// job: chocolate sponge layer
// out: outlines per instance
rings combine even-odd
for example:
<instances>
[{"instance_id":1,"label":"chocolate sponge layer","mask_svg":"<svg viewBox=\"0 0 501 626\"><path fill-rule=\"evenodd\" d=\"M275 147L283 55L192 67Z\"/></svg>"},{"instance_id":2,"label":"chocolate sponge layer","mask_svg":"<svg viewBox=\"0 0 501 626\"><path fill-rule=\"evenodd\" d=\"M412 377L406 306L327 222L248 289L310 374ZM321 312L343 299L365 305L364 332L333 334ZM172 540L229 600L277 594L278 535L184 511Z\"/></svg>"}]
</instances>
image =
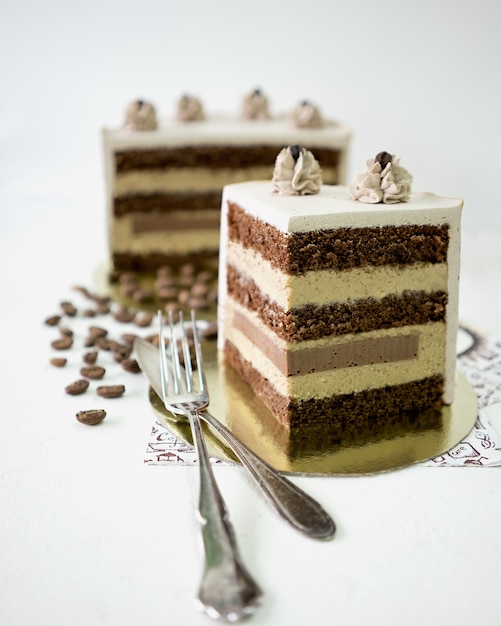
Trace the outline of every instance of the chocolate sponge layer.
<instances>
[{"instance_id":1,"label":"chocolate sponge layer","mask_svg":"<svg viewBox=\"0 0 501 626\"><path fill-rule=\"evenodd\" d=\"M411 326L432 322L445 321L447 294L442 291L429 293L424 291L405 291L400 294L391 294L379 300L369 298L351 302L341 302L324 305L308 305L285 311L261 292L252 279L242 277L238 271L230 265L227 269L227 287L229 295L246 308L257 313L260 319L281 338L290 341L303 341L322 337L364 332L395 327Z\"/></svg>"},{"instance_id":2,"label":"chocolate sponge layer","mask_svg":"<svg viewBox=\"0 0 501 626\"><path fill-rule=\"evenodd\" d=\"M285 145L234 145L218 146L213 144L209 145L190 146L150 149L124 150L115 153L115 167L117 174L137 170L144 170L176 168L202 167L211 169L228 168L243 168L266 164L270 164L270 178L273 171L273 165L277 155ZM321 165L327 167L337 167L341 157L339 149L314 147L315 156Z\"/></svg>"},{"instance_id":3,"label":"chocolate sponge layer","mask_svg":"<svg viewBox=\"0 0 501 626\"><path fill-rule=\"evenodd\" d=\"M435 263L446 263L449 242L448 225L413 225L328 229L316 231L286 233L250 215L235 203L229 201L228 212L228 236L230 241L241 243L242 247L254 249L275 268L287 274L298 275L310 270L346 270L359 267L392 265L397 266L413 265L418 262Z\"/></svg>"}]
</instances>

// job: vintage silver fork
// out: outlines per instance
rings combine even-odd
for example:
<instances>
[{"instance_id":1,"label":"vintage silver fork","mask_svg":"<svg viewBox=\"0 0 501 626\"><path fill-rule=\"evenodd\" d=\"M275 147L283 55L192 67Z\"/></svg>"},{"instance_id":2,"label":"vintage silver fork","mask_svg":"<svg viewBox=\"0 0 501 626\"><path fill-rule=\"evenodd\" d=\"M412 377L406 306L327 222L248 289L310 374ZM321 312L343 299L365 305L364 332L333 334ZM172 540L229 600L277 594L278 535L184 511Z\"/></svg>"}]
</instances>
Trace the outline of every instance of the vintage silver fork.
<instances>
[{"instance_id":1,"label":"vintage silver fork","mask_svg":"<svg viewBox=\"0 0 501 626\"><path fill-rule=\"evenodd\" d=\"M248 572L241 559L227 509L216 482L211 466L201 426L199 411L207 407L209 400L203 367L202 352L198 336L195 315L192 310L192 327L196 365L196 376L193 371L189 344L181 314L179 324L175 326L171 312L169 319L169 342L166 350L163 316L159 311L159 339L160 367L162 383L162 397L165 407L173 413L188 416L199 465L200 488L198 510L205 555L204 569L198 593L198 600L202 608L210 617L230 622L234 622L253 613L262 598L261 589ZM180 349L175 329L180 328ZM184 369L180 363L180 350L184 360Z\"/></svg>"}]
</instances>

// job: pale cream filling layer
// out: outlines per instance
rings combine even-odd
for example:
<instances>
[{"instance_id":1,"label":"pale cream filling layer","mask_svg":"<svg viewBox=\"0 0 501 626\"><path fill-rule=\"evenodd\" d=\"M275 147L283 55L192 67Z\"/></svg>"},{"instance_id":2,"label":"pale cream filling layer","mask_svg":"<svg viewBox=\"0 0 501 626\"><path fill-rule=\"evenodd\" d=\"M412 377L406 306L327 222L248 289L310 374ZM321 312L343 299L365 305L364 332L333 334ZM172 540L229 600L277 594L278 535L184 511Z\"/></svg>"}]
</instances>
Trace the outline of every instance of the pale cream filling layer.
<instances>
[{"instance_id":1,"label":"pale cream filling layer","mask_svg":"<svg viewBox=\"0 0 501 626\"><path fill-rule=\"evenodd\" d=\"M254 180L271 180L274 165L245 168L219 168L215 169L192 167L194 168L174 168L162 170L142 170L116 174L113 184L113 193L115 197L128 194L174 193L179 192L194 191L198 192L221 191L224 185ZM328 167L322 170L324 181L332 184L337 182L337 169Z\"/></svg>"},{"instance_id":2,"label":"pale cream filling layer","mask_svg":"<svg viewBox=\"0 0 501 626\"><path fill-rule=\"evenodd\" d=\"M414 326L374 331L367 333L320 339L290 344L278 338L258 319L257 315L244 309L230 298L226 311L226 336L237 348L246 360L266 378L279 394L296 399L322 398L407 383L436 374L443 375L445 366L445 324L440 322ZM257 326L260 331L267 334L269 340L275 343L277 349L288 350L310 349L316 346L321 347L343 345L352 341L390 337L406 336L411 333L417 333L419 337L419 345L416 358L404 361L372 364L292 376L286 376L268 359L255 342L233 327L233 314L235 309L249 318L250 323Z\"/></svg>"},{"instance_id":3,"label":"pale cream filling layer","mask_svg":"<svg viewBox=\"0 0 501 626\"><path fill-rule=\"evenodd\" d=\"M244 276L251 276L261 292L285 310L308 304L323 304L370 298L380 299L390 294L397 293L407 290L447 291L447 264L427 264L423 263L401 268L388 266L359 268L342 271L312 271L300 276L287 275L273 268L269 262L253 250L244 248L239 243L229 242L227 246L227 262L235 267Z\"/></svg>"},{"instance_id":4,"label":"pale cream filling layer","mask_svg":"<svg viewBox=\"0 0 501 626\"><path fill-rule=\"evenodd\" d=\"M186 229L184 222L181 230L175 228L175 218L186 218L186 212L172 213L173 223L173 230L165 229L138 232L134 227L134 215L126 215L114 220L111 232L111 247L113 251L118 253L123 252L141 254L157 252L178 254L208 251L217 251L219 247L219 228L211 229L197 228L198 220L202 222L208 218L218 219L219 211L194 211L189 214L192 221L192 229Z\"/></svg>"}]
</instances>

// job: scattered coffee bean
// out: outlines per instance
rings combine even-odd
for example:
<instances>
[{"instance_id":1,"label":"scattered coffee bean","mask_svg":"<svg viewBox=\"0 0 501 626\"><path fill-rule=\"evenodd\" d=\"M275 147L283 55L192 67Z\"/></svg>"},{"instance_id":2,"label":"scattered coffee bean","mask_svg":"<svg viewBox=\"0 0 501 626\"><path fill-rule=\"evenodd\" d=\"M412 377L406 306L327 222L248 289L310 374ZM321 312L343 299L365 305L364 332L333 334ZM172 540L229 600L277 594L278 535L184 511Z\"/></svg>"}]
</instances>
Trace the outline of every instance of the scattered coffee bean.
<instances>
[{"instance_id":1,"label":"scattered coffee bean","mask_svg":"<svg viewBox=\"0 0 501 626\"><path fill-rule=\"evenodd\" d=\"M96 338L100 337L104 337L108 335L108 330L104 328L97 326L90 326L88 330L90 334L96 337Z\"/></svg>"},{"instance_id":2,"label":"scattered coffee bean","mask_svg":"<svg viewBox=\"0 0 501 626\"><path fill-rule=\"evenodd\" d=\"M209 291L209 287L207 284L203 283L199 282L201 283L194 283L191 288L190 292L193 297L199 297L201 298L206 297Z\"/></svg>"},{"instance_id":3,"label":"scattered coffee bean","mask_svg":"<svg viewBox=\"0 0 501 626\"><path fill-rule=\"evenodd\" d=\"M98 340L106 336L108 332L106 329L99 327L95 326L91 326L88 330L88 335L84 342L84 347L90 347L95 346Z\"/></svg>"},{"instance_id":4,"label":"scattered coffee bean","mask_svg":"<svg viewBox=\"0 0 501 626\"><path fill-rule=\"evenodd\" d=\"M60 350L66 350L72 347L73 343L73 341L72 337L68 336L63 336L63 337L57 340L52 341L51 345L53 349Z\"/></svg>"},{"instance_id":5,"label":"scattered coffee bean","mask_svg":"<svg viewBox=\"0 0 501 626\"><path fill-rule=\"evenodd\" d=\"M89 381L84 379L80 379L65 387L65 392L70 395L79 395L84 393L88 389L89 385Z\"/></svg>"},{"instance_id":6,"label":"scattered coffee bean","mask_svg":"<svg viewBox=\"0 0 501 626\"><path fill-rule=\"evenodd\" d=\"M69 301L65 301L60 303L60 305L64 313L68 316L73 317L76 315L77 311L76 307L70 302Z\"/></svg>"},{"instance_id":7,"label":"scattered coffee bean","mask_svg":"<svg viewBox=\"0 0 501 626\"><path fill-rule=\"evenodd\" d=\"M109 398L115 398L119 397L124 394L125 390L125 385L107 385L105 386L99 386L97 389L97 393L100 397Z\"/></svg>"},{"instance_id":8,"label":"scattered coffee bean","mask_svg":"<svg viewBox=\"0 0 501 626\"><path fill-rule=\"evenodd\" d=\"M138 284L135 282L125 282L120 284L119 290L121 295L127 297L131 297L138 288Z\"/></svg>"},{"instance_id":9,"label":"scattered coffee bean","mask_svg":"<svg viewBox=\"0 0 501 626\"><path fill-rule=\"evenodd\" d=\"M74 337L74 332L70 329L65 327L60 327L59 330L62 336Z\"/></svg>"},{"instance_id":10,"label":"scattered coffee bean","mask_svg":"<svg viewBox=\"0 0 501 626\"><path fill-rule=\"evenodd\" d=\"M181 266L179 272L180 276L194 275L195 273L195 266L191 263L186 263Z\"/></svg>"},{"instance_id":11,"label":"scattered coffee bean","mask_svg":"<svg viewBox=\"0 0 501 626\"><path fill-rule=\"evenodd\" d=\"M61 319L61 316L59 315L53 315L45 319L45 324L49 326L57 326Z\"/></svg>"},{"instance_id":12,"label":"scattered coffee bean","mask_svg":"<svg viewBox=\"0 0 501 626\"><path fill-rule=\"evenodd\" d=\"M121 335L121 340L126 344L132 346L137 335L130 333L125 333Z\"/></svg>"},{"instance_id":13,"label":"scattered coffee bean","mask_svg":"<svg viewBox=\"0 0 501 626\"><path fill-rule=\"evenodd\" d=\"M203 310L209 308L208 302L205 298L195 297L194 298L193 296L188 298L187 303L188 308L193 309L199 310Z\"/></svg>"},{"instance_id":14,"label":"scattered coffee bean","mask_svg":"<svg viewBox=\"0 0 501 626\"><path fill-rule=\"evenodd\" d=\"M121 367L126 371L132 373L139 373L141 370L139 365L136 359L132 359L130 358L128 359L124 359L121 363Z\"/></svg>"},{"instance_id":15,"label":"scattered coffee bean","mask_svg":"<svg viewBox=\"0 0 501 626\"><path fill-rule=\"evenodd\" d=\"M103 421L106 416L106 411L101 409L91 409L89 410L79 411L76 415L76 419L80 422L87 425L96 425Z\"/></svg>"},{"instance_id":16,"label":"scattered coffee bean","mask_svg":"<svg viewBox=\"0 0 501 626\"><path fill-rule=\"evenodd\" d=\"M97 305L97 312L104 315L109 314L111 310L109 303L105 302L98 302Z\"/></svg>"},{"instance_id":17,"label":"scattered coffee bean","mask_svg":"<svg viewBox=\"0 0 501 626\"><path fill-rule=\"evenodd\" d=\"M106 351L112 351L118 348L119 345L117 341L110 339L106 337L101 337L96 340L95 345L99 348Z\"/></svg>"},{"instance_id":18,"label":"scattered coffee bean","mask_svg":"<svg viewBox=\"0 0 501 626\"><path fill-rule=\"evenodd\" d=\"M119 322L124 323L132 322L135 316L135 312L125 307L120 307L114 312L113 316L115 320Z\"/></svg>"},{"instance_id":19,"label":"scattered coffee bean","mask_svg":"<svg viewBox=\"0 0 501 626\"><path fill-rule=\"evenodd\" d=\"M89 299L93 298L92 297L90 292L86 287L77 285L78 286L74 286L73 289L78 292L85 297Z\"/></svg>"},{"instance_id":20,"label":"scattered coffee bean","mask_svg":"<svg viewBox=\"0 0 501 626\"><path fill-rule=\"evenodd\" d=\"M133 292L132 296L134 301L138 303L142 303L152 301L154 297L154 291L149 289L138 288Z\"/></svg>"},{"instance_id":21,"label":"scattered coffee bean","mask_svg":"<svg viewBox=\"0 0 501 626\"><path fill-rule=\"evenodd\" d=\"M93 365L95 366L84 367L80 369L80 374L86 378L95 380L103 378L105 374L105 368L99 366Z\"/></svg>"},{"instance_id":22,"label":"scattered coffee bean","mask_svg":"<svg viewBox=\"0 0 501 626\"><path fill-rule=\"evenodd\" d=\"M95 351L91 351L84 353L83 357L83 361L88 364L93 366L96 362L98 355L98 350L93 350Z\"/></svg>"},{"instance_id":23,"label":"scattered coffee bean","mask_svg":"<svg viewBox=\"0 0 501 626\"><path fill-rule=\"evenodd\" d=\"M144 328L150 326L152 322L153 318L153 314L145 312L141 312L136 315L134 319L134 324L139 327Z\"/></svg>"},{"instance_id":24,"label":"scattered coffee bean","mask_svg":"<svg viewBox=\"0 0 501 626\"><path fill-rule=\"evenodd\" d=\"M96 310L87 308L88 309L84 309L82 313L84 317L91 318L96 316Z\"/></svg>"},{"instance_id":25,"label":"scattered coffee bean","mask_svg":"<svg viewBox=\"0 0 501 626\"><path fill-rule=\"evenodd\" d=\"M133 282L137 282L138 280L138 276L136 273L132 272L123 272L119 277L119 283L121 284Z\"/></svg>"},{"instance_id":26,"label":"scattered coffee bean","mask_svg":"<svg viewBox=\"0 0 501 626\"><path fill-rule=\"evenodd\" d=\"M188 289L184 289L178 292L178 300L181 306L186 306L190 297L190 293Z\"/></svg>"},{"instance_id":27,"label":"scattered coffee bean","mask_svg":"<svg viewBox=\"0 0 501 626\"><path fill-rule=\"evenodd\" d=\"M129 345L119 345L113 349L113 357L115 361L119 363L126 359L130 357L133 348Z\"/></svg>"},{"instance_id":28,"label":"scattered coffee bean","mask_svg":"<svg viewBox=\"0 0 501 626\"><path fill-rule=\"evenodd\" d=\"M177 298L178 291L176 287L164 286L157 289L157 297L162 300L176 300Z\"/></svg>"},{"instance_id":29,"label":"scattered coffee bean","mask_svg":"<svg viewBox=\"0 0 501 626\"><path fill-rule=\"evenodd\" d=\"M172 274L172 268L169 266L160 266L157 271L157 275L158 277L162 277L171 276Z\"/></svg>"},{"instance_id":30,"label":"scattered coffee bean","mask_svg":"<svg viewBox=\"0 0 501 626\"><path fill-rule=\"evenodd\" d=\"M57 358L52 358L50 359L50 363L54 366L59 368L64 367L67 363L67 359L65 358L59 358L55 357Z\"/></svg>"}]
</instances>

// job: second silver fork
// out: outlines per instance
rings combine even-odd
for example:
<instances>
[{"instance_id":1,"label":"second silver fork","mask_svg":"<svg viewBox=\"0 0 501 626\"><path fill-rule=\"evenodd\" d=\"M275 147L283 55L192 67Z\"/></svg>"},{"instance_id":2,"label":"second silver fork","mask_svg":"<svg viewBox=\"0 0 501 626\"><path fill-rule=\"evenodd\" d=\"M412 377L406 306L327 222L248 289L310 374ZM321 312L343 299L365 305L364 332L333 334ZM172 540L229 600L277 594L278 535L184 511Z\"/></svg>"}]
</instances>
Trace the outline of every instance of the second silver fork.
<instances>
[{"instance_id":1,"label":"second silver fork","mask_svg":"<svg viewBox=\"0 0 501 626\"><path fill-rule=\"evenodd\" d=\"M204 374L201 349L198 337L195 316L192 311L193 338L197 367L198 384L195 386L190 350L181 313L179 327L181 331L181 347L185 368L180 365L180 357L172 314L169 318L169 339L170 365L166 354L163 317L159 312L159 347L163 402L167 409L173 413L184 415L189 419L199 464L200 488L198 509L205 552L204 570L198 594L198 599L202 607L210 617L230 622L236 621L251 614L260 602L263 593L243 564L237 547L233 528L230 522L227 509L216 482L211 466L201 426L199 412L207 406L209 401Z\"/></svg>"}]
</instances>

